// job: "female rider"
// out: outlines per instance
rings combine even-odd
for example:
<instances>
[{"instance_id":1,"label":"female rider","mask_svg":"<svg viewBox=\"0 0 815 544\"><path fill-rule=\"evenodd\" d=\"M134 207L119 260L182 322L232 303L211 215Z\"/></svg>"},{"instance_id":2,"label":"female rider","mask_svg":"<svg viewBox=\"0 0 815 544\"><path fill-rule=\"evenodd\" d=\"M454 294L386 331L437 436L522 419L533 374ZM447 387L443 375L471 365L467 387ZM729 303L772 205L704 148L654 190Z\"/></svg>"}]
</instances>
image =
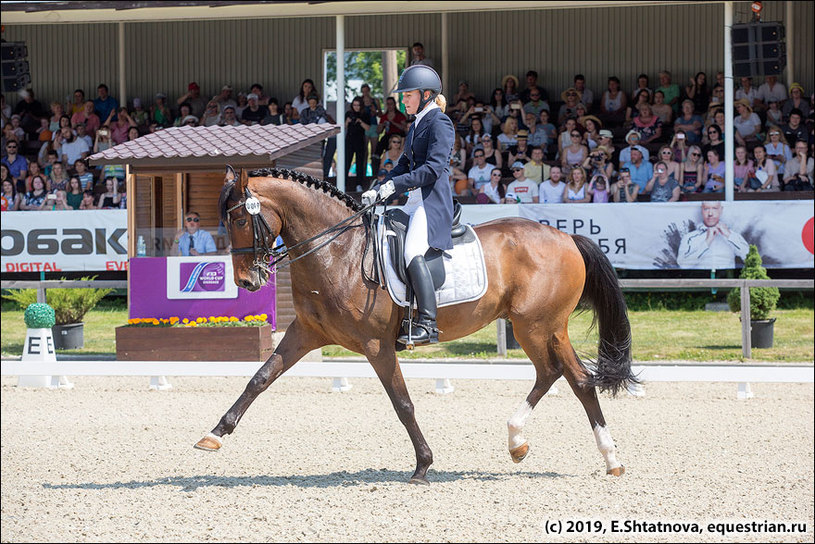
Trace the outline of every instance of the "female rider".
<instances>
[{"instance_id":1,"label":"female rider","mask_svg":"<svg viewBox=\"0 0 815 544\"><path fill-rule=\"evenodd\" d=\"M403 211L410 216L404 254L409 278L417 300L419 318L417 323L410 323L410 338L416 345L438 342L435 289L425 258L438 257L442 251L453 248L451 232L453 205L448 168L450 154L454 144L455 132L452 122L444 113L446 101L441 92L441 81L435 70L425 65L414 65L407 68L402 74L395 92L400 92L408 114L416 116L406 137L405 150L398 163L382 181L376 182L373 188L362 195L363 204L368 205L397 193L408 192L408 199ZM408 334L403 334L396 341L408 344Z\"/></svg>"}]
</instances>

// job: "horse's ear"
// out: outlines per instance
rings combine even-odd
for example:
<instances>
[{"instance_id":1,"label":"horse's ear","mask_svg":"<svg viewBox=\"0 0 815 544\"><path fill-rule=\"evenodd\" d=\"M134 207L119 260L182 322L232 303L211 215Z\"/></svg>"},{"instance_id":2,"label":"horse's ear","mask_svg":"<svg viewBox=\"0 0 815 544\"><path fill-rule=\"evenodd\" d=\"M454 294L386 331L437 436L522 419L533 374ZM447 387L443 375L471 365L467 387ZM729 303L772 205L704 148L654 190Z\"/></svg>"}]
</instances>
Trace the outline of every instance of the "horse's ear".
<instances>
[{"instance_id":1,"label":"horse's ear","mask_svg":"<svg viewBox=\"0 0 815 544\"><path fill-rule=\"evenodd\" d=\"M225 182L229 182L234 181L237 179L237 175L234 169L231 165L226 165L225 170Z\"/></svg>"},{"instance_id":2,"label":"horse's ear","mask_svg":"<svg viewBox=\"0 0 815 544\"><path fill-rule=\"evenodd\" d=\"M244 194L243 193L248 185L248 174L246 169L241 169L240 174L236 181L236 185L239 192L239 194Z\"/></svg>"}]
</instances>

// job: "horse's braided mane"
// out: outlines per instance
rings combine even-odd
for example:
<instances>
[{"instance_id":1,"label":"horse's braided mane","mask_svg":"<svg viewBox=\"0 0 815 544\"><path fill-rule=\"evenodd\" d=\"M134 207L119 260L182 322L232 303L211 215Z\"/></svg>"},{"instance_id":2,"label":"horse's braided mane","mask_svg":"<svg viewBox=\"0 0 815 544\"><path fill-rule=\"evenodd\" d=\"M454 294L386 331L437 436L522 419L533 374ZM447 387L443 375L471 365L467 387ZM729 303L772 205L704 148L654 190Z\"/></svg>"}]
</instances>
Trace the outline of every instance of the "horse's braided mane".
<instances>
[{"instance_id":1,"label":"horse's braided mane","mask_svg":"<svg viewBox=\"0 0 815 544\"><path fill-rule=\"evenodd\" d=\"M321 180L301 172L287 169L271 168L264 168L250 171L248 175L251 177L258 177L269 176L282 179L290 179L313 189L321 191L336 199L355 212L361 210L361 206L350 196L325 180Z\"/></svg>"}]
</instances>

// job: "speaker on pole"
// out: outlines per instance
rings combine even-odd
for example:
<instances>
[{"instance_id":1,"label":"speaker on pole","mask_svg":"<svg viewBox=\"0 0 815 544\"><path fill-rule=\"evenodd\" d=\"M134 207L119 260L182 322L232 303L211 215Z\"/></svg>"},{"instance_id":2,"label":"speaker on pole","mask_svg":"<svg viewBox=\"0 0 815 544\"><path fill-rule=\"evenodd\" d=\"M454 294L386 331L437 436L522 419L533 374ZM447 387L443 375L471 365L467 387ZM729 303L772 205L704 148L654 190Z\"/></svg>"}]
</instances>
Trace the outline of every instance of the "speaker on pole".
<instances>
[{"instance_id":1,"label":"speaker on pole","mask_svg":"<svg viewBox=\"0 0 815 544\"><path fill-rule=\"evenodd\" d=\"M784 27L782 23L774 22L753 22L733 25L731 31L733 70L735 77L749 77L773 75L777 75L782 72L786 64L786 48L784 40Z\"/></svg>"},{"instance_id":2,"label":"speaker on pole","mask_svg":"<svg viewBox=\"0 0 815 544\"><path fill-rule=\"evenodd\" d=\"M2 72L3 92L16 92L24 89L31 84L29 63L26 59L28 55L27 48L24 42L2 42L0 45L0 62L2 65Z\"/></svg>"}]
</instances>

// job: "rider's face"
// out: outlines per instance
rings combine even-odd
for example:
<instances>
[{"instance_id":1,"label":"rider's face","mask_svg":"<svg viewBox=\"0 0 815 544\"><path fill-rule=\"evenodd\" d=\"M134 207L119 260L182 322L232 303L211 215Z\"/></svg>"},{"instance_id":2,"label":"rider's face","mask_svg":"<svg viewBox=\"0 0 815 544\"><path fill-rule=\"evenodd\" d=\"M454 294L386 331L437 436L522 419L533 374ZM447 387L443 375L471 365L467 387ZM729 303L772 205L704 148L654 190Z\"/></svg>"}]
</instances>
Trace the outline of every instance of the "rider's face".
<instances>
[{"instance_id":1,"label":"rider's face","mask_svg":"<svg viewBox=\"0 0 815 544\"><path fill-rule=\"evenodd\" d=\"M411 115L415 115L418 111L420 100L421 94L419 90L413 90L404 92L402 97L407 113Z\"/></svg>"}]
</instances>

